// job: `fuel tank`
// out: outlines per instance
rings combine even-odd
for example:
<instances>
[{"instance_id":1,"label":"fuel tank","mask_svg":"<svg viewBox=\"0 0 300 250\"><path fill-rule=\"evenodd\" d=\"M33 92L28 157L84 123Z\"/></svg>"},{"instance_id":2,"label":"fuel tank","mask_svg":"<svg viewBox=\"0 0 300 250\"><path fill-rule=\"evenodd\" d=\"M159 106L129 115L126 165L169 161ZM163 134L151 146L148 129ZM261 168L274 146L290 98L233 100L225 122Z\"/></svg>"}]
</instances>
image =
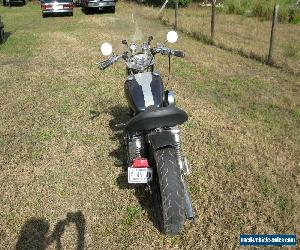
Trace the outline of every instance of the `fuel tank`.
<instances>
[{"instance_id":1,"label":"fuel tank","mask_svg":"<svg viewBox=\"0 0 300 250\"><path fill-rule=\"evenodd\" d=\"M133 75L128 76L125 83L125 95L127 99L129 106L135 113L139 113L143 111L150 106L163 107L163 95L164 91L162 79L158 73L150 72L143 72L145 73L140 73Z\"/></svg>"}]
</instances>

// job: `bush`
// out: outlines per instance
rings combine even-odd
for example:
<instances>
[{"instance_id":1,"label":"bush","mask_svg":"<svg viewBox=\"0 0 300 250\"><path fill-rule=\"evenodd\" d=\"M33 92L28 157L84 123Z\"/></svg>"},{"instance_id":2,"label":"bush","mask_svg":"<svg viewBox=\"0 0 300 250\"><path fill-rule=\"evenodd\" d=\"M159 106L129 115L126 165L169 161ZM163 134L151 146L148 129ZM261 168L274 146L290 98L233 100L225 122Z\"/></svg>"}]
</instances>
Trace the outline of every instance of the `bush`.
<instances>
[{"instance_id":1,"label":"bush","mask_svg":"<svg viewBox=\"0 0 300 250\"><path fill-rule=\"evenodd\" d=\"M267 19L271 19L272 17L273 11L272 4L269 3L264 0L255 0L254 2L253 0L250 11L253 17L254 16L259 17Z\"/></svg>"},{"instance_id":2,"label":"bush","mask_svg":"<svg viewBox=\"0 0 300 250\"><path fill-rule=\"evenodd\" d=\"M292 0L226 0L223 9L226 13L230 14L247 15L259 17L268 20L272 19L274 5L277 3L280 5L278 16L279 22L287 22L287 21L291 22L296 23L300 21L300 13L299 8L294 5L296 1Z\"/></svg>"},{"instance_id":3,"label":"bush","mask_svg":"<svg viewBox=\"0 0 300 250\"><path fill-rule=\"evenodd\" d=\"M147 3L150 5L162 6L164 4L165 0L147 0ZM179 7L185 7L193 1L194 0L178 0L179 2ZM167 7L175 8L176 2L176 0L169 0L169 3L168 1Z\"/></svg>"},{"instance_id":4,"label":"bush","mask_svg":"<svg viewBox=\"0 0 300 250\"><path fill-rule=\"evenodd\" d=\"M189 5L193 0L178 0L178 3L180 7L185 7ZM168 5L169 6L173 7L173 9L176 5L176 0L169 0ZM163 0L162 3L164 2Z\"/></svg>"},{"instance_id":5,"label":"bush","mask_svg":"<svg viewBox=\"0 0 300 250\"><path fill-rule=\"evenodd\" d=\"M288 10L288 14L289 12L288 16L289 20L288 21L295 24L298 23L300 23L300 7L294 6L292 8L291 6Z\"/></svg>"}]
</instances>

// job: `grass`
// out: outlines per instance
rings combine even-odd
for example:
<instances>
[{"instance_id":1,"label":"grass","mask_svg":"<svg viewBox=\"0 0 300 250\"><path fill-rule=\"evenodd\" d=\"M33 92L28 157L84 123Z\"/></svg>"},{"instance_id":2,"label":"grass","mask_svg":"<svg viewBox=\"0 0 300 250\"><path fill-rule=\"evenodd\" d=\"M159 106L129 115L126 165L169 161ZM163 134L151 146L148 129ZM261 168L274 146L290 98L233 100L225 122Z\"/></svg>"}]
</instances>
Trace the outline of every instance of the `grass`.
<instances>
[{"instance_id":1,"label":"grass","mask_svg":"<svg viewBox=\"0 0 300 250\"><path fill-rule=\"evenodd\" d=\"M238 15L230 15L218 12L216 16L215 33L214 41L212 43L210 36L211 8L203 7L193 4L186 8L179 8L178 29L183 32L207 44L214 44L218 47L241 55L242 56L251 58L261 62L266 62L267 57L269 50L269 46L271 27L271 21L265 20L261 20L255 17L249 17ZM273 60L277 66L295 74L300 74L300 42L298 38L300 35L300 24L278 23L276 30L276 34L273 52ZM174 21L174 10L170 9L165 9L160 17L163 23L173 27Z\"/></svg>"},{"instance_id":2,"label":"grass","mask_svg":"<svg viewBox=\"0 0 300 250\"><path fill-rule=\"evenodd\" d=\"M125 154L113 130L113 124L126 121L126 102L123 96L124 64L118 63L103 72L98 70L94 63L105 58L99 55L100 43L110 41L117 53L123 50L122 39L130 39L135 30L132 24L132 12L144 13L136 18L145 38L151 33L156 41L164 41L168 28L152 17L157 13L157 9L119 1L116 14L85 15L76 7L74 17L42 18L38 4L34 2L18 8L0 8L1 15L9 36L5 44L0 45L0 193L0 249L14 249L16 245L24 248L25 244L45 243L50 249L57 247L59 240L65 250L83 247L89 249L210 249L239 248L238 238L241 233L250 234L299 233L299 182L300 122L299 77L209 45L200 43L186 34L179 33L179 41L171 47L184 50L187 56L183 59L172 58L171 76L167 88L175 91L177 105L189 113L189 121L182 126L183 148L188 157L192 172L188 180L194 207L197 217L194 223L186 223L183 233L174 237L168 237L160 233L156 226L157 222L155 207L147 192L141 188L129 188L122 170L114 165L114 156ZM158 68L166 81L168 72L166 58L157 57ZM231 20L237 23L245 17L233 16ZM29 40L26 44L22 39L25 33ZM284 24L287 29L299 26Z\"/></svg>"}]
</instances>

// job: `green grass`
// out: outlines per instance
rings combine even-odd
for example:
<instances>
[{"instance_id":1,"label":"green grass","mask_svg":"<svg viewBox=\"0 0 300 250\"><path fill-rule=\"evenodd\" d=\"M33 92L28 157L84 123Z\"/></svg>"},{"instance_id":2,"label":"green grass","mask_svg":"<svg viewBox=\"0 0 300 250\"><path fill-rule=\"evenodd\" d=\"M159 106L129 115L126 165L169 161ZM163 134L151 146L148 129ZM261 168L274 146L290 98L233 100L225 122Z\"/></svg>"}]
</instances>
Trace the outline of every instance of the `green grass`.
<instances>
[{"instance_id":1,"label":"green grass","mask_svg":"<svg viewBox=\"0 0 300 250\"><path fill-rule=\"evenodd\" d=\"M123 222L126 228L127 227L132 227L135 221L136 220L137 220L140 215L141 211L140 207L136 206L130 206L126 208L126 212L125 213Z\"/></svg>"}]
</instances>

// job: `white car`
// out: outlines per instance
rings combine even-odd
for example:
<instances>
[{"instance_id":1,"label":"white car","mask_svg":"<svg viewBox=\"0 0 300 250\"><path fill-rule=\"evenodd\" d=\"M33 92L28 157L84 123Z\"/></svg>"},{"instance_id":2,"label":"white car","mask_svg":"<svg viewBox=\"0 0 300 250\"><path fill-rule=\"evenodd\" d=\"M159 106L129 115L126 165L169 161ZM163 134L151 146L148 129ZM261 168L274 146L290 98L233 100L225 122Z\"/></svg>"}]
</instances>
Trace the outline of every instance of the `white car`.
<instances>
[{"instance_id":1,"label":"white car","mask_svg":"<svg viewBox=\"0 0 300 250\"><path fill-rule=\"evenodd\" d=\"M71 0L41 0L41 5L42 13L43 17L56 14L64 14L68 15L73 16L73 6L74 8L73 1Z\"/></svg>"}]
</instances>

